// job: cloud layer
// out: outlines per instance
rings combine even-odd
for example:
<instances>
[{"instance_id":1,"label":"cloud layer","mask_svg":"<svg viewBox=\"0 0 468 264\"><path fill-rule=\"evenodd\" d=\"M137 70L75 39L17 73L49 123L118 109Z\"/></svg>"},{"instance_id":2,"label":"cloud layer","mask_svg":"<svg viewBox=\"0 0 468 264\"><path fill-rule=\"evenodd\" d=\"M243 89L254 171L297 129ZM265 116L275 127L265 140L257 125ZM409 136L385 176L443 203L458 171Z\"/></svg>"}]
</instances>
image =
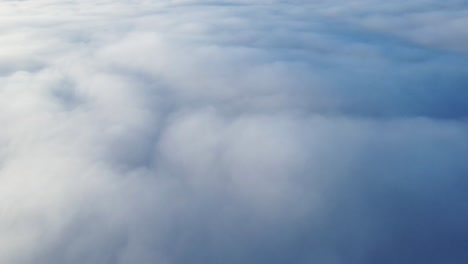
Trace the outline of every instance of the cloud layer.
<instances>
[{"instance_id":1,"label":"cloud layer","mask_svg":"<svg viewBox=\"0 0 468 264\"><path fill-rule=\"evenodd\" d=\"M466 263L468 242L468 118L468 5L462 0L385 1L381 0L263 1L157 1L143 0L91 1L29 0L23 1L0 1L0 263L22 264L63 263L118 264L141 263L314 263L319 264L390 263Z\"/></svg>"}]
</instances>

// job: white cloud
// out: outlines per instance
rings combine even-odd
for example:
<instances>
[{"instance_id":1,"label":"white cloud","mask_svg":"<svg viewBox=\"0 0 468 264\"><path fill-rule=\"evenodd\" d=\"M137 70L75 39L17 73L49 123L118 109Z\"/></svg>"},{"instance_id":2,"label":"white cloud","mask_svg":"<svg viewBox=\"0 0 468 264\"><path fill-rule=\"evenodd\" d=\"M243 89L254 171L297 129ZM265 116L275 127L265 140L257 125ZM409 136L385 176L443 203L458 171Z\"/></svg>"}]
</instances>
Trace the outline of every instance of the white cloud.
<instances>
[{"instance_id":1,"label":"white cloud","mask_svg":"<svg viewBox=\"0 0 468 264\"><path fill-rule=\"evenodd\" d=\"M374 0L294 2L274 1L79 1L0 1L0 263L287 263L417 263L466 262L466 188L468 137L467 110L468 61L464 28L467 5L461 1L447 1L442 4L427 0L409 3Z\"/></svg>"}]
</instances>

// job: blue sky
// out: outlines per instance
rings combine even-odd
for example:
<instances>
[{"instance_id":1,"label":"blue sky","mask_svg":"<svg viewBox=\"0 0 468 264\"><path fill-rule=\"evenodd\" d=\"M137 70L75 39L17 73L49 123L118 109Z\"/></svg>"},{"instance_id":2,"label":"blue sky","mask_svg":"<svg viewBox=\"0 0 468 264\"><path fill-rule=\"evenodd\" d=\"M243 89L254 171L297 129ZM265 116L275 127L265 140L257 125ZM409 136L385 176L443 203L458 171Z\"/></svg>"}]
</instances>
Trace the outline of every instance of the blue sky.
<instances>
[{"instance_id":1,"label":"blue sky","mask_svg":"<svg viewBox=\"0 0 468 264\"><path fill-rule=\"evenodd\" d=\"M28 0L0 2L0 263L22 264L63 263L117 264L144 263L177 264L219 263L410 264L466 263L468 259L468 192L468 31L468 2L460 0L437 1L433 0L392 1L374 0L267 1L137 0L93 1Z\"/></svg>"}]
</instances>

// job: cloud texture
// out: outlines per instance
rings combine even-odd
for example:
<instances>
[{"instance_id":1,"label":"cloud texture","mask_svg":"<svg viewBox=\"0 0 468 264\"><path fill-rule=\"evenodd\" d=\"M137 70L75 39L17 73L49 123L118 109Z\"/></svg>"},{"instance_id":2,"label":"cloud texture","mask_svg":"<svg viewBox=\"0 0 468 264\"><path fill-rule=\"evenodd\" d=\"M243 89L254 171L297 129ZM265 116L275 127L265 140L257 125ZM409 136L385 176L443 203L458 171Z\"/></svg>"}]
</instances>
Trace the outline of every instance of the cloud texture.
<instances>
[{"instance_id":1,"label":"cloud texture","mask_svg":"<svg viewBox=\"0 0 468 264\"><path fill-rule=\"evenodd\" d=\"M105 264L157 263L162 264L222 263L407 264L468 263L468 84L468 4L462 0L435 1L331 0L303 1L102 0L98 1L25 0L0 2L0 263L17 264Z\"/></svg>"}]
</instances>

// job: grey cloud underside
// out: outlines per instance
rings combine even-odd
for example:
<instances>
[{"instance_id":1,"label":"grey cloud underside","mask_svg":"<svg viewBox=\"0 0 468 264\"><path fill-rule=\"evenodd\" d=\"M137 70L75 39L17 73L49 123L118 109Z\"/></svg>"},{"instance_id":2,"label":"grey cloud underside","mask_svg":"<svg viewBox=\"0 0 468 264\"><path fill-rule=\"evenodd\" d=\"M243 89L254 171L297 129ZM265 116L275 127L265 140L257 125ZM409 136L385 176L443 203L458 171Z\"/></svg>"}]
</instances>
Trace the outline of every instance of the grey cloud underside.
<instances>
[{"instance_id":1,"label":"grey cloud underside","mask_svg":"<svg viewBox=\"0 0 468 264\"><path fill-rule=\"evenodd\" d=\"M468 243L468 161L468 5L463 1L416 0L412 1L355 0L291 1L78 1L0 1L0 263L97 263L122 264L133 263L313 263L317 264L372 263L466 263Z\"/></svg>"}]
</instances>

